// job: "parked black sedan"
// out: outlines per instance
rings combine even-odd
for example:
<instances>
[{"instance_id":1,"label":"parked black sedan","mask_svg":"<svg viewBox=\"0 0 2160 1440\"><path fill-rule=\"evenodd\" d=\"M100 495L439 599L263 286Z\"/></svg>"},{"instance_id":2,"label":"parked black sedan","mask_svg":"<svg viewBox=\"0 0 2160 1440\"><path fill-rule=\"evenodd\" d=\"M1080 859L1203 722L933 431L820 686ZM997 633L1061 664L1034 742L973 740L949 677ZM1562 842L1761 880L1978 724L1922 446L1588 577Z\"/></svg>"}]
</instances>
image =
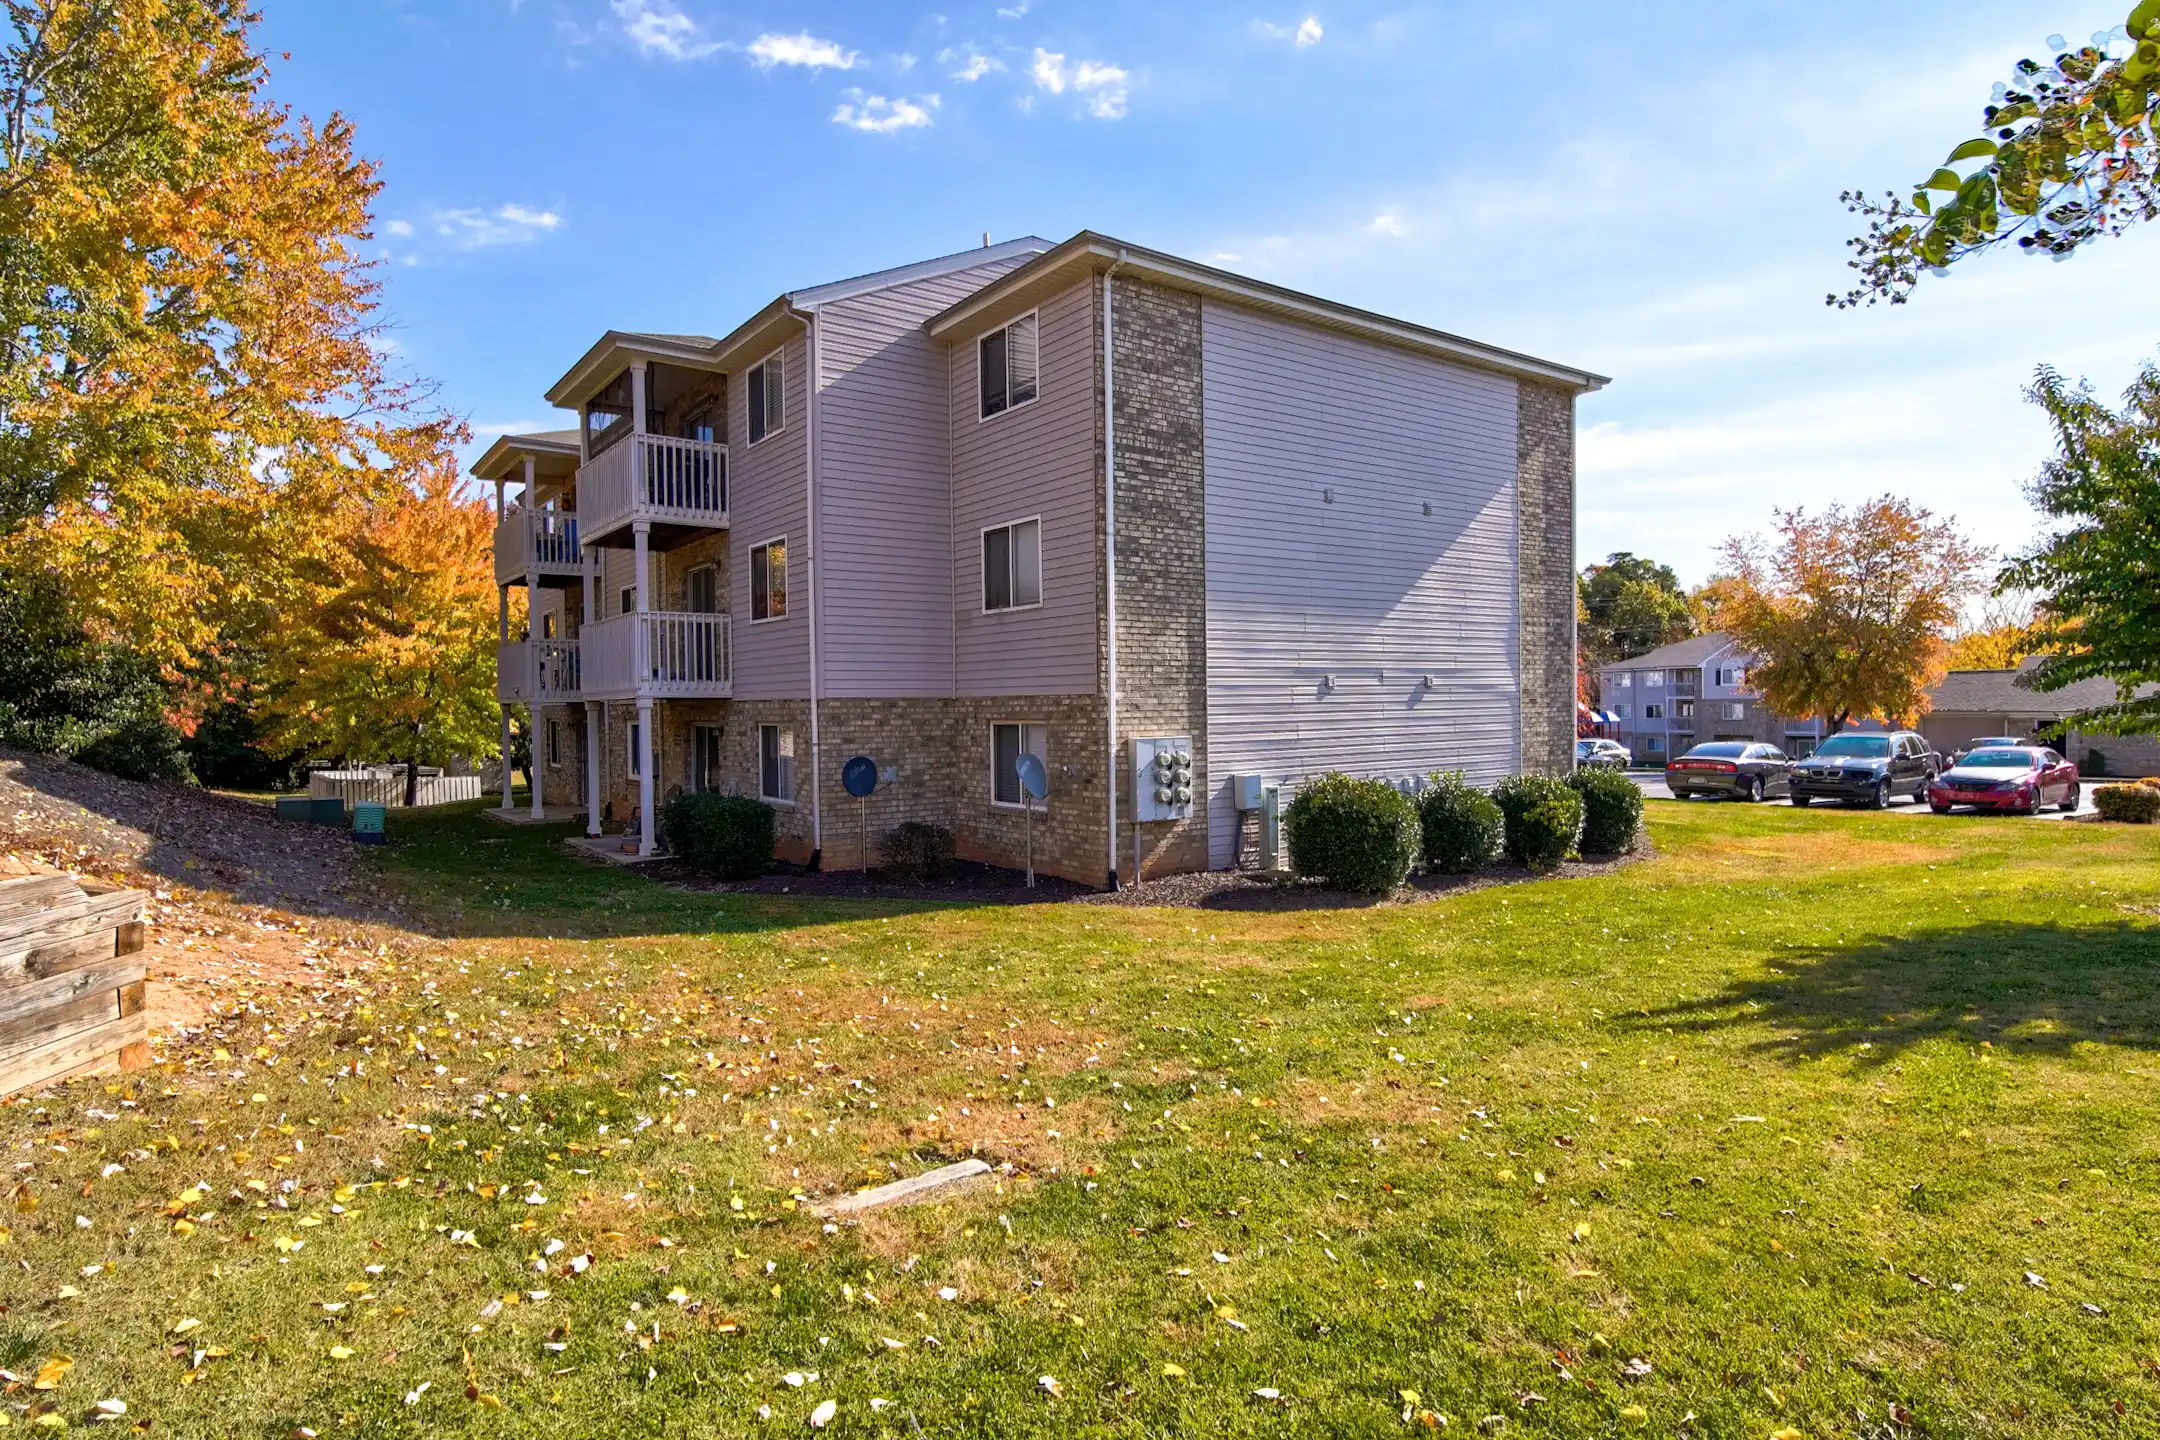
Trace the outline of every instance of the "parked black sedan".
<instances>
[{"instance_id":1,"label":"parked black sedan","mask_svg":"<svg viewBox=\"0 0 2160 1440\"><path fill-rule=\"evenodd\" d=\"M1792 804L1801 807L1818 798L1885 808L1899 795L1909 795L1916 803L1923 802L1938 770L1938 761L1925 739L1915 732L1843 733L1827 739L1808 757L1794 767L1791 785Z\"/></svg>"},{"instance_id":2,"label":"parked black sedan","mask_svg":"<svg viewBox=\"0 0 2160 1440\"><path fill-rule=\"evenodd\" d=\"M1769 796L1789 794L1792 765L1782 751L1773 745L1752 742L1716 741L1697 745L1668 763L1665 772L1667 787L1676 799L1686 799L1693 795L1724 796L1759 802Z\"/></svg>"}]
</instances>

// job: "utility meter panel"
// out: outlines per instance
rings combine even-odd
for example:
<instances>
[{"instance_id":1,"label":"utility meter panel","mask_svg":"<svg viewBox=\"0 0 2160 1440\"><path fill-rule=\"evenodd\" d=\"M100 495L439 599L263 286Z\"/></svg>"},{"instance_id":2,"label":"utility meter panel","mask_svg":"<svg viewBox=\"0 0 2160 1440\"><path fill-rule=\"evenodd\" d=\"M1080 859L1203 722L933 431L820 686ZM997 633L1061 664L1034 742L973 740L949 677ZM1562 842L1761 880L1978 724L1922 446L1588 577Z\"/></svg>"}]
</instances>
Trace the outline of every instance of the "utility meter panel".
<instances>
[{"instance_id":1,"label":"utility meter panel","mask_svg":"<svg viewBox=\"0 0 2160 1440\"><path fill-rule=\"evenodd\" d=\"M1193 813L1196 779L1192 738L1186 737L1137 738L1132 742L1133 766L1133 819L1140 824L1188 819Z\"/></svg>"}]
</instances>

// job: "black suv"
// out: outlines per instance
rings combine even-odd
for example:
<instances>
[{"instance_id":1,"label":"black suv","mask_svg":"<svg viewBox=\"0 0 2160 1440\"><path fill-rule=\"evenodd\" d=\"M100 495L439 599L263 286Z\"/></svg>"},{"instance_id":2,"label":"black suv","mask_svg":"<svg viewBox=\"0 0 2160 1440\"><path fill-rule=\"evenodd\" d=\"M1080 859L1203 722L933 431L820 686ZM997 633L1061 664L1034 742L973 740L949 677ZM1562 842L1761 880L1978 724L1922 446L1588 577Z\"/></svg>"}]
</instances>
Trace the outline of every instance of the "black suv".
<instances>
[{"instance_id":1,"label":"black suv","mask_svg":"<svg viewBox=\"0 0 2160 1440\"><path fill-rule=\"evenodd\" d=\"M1938 767L1935 757L1925 738L1914 732L1844 733L1831 737L1808 757L1794 764L1791 780L1791 799L1794 806L1805 806L1817 799L1886 807L1899 795L1910 795L1916 803L1924 801Z\"/></svg>"}]
</instances>

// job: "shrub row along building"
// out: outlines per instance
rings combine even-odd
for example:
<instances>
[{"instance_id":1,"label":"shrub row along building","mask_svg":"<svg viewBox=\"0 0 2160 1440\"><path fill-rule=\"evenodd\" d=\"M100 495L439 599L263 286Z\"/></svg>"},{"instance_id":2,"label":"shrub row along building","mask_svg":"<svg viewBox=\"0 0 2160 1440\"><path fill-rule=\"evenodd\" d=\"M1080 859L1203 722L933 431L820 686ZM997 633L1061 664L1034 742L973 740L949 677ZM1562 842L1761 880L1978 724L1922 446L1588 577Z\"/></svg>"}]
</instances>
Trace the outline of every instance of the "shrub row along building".
<instances>
[{"instance_id":1,"label":"shrub row along building","mask_svg":"<svg viewBox=\"0 0 2160 1440\"><path fill-rule=\"evenodd\" d=\"M1257 843L1253 776L1284 788L1329 769L1392 777L1460 767L1479 779L1570 768L1574 726L1574 401L1603 377L1314 298L1086 231L1059 245L1029 238L782 295L723 337L608 332L547 393L579 426L496 441L473 473L521 496L503 511L495 549L498 584L529 587L530 634L502 637L498 697L532 709L540 803L586 807L589 832L616 821L650 854L658 805L683 788L758 795L778 807L781 857L856 865L863 833L840 771L857 754L878 764L869 835L911 818L951 827L962 855L1015 864L1031 828L1037 868L1087 883L1234 864ZM1141 777L1160 749L1191 756L1192 802L1162 801ZM1042 759L1049 791L1028 816L1016 774L1021 753Z\"/></svg>"}]
</instances>

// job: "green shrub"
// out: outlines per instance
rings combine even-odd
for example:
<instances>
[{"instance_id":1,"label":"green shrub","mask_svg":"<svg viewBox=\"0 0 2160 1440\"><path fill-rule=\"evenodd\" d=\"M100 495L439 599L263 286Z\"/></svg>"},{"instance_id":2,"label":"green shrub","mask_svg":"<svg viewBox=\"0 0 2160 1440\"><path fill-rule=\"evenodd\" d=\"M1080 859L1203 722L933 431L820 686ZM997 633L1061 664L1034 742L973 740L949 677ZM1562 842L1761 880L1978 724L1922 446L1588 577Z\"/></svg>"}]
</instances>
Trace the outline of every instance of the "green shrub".
<instances>
[{"instance_id":1,"label":"green shrub","mask_svg":"<svg viewBox=\"0 0 2160 1440\"><path fill-rule=\"evenodd\" d=\"M2160 788L2141 784L2103 786L2096 789L2093 796L2096 809L2103 820L2125 823L2150 824L2160 818Z\"/></svg>"},{"instance_id":2,"label":"green shrub","mask_svg":"<svg viewBox=\"0 0 2160 1440\"><path fill-rule=\"evenodd\" d=\"M181 733L160 714L130 721L79 750L73 758L81 763L120 777L139 781L193 784L195 779Z\"/></svg>"},{"instance_id":3,"label":"green shrub","mask_svg":"<svg viewBox=\"0 0 2160 1440\"><path fill-rule=\"evenodd\" d=\"M1469 784L1461 771L1432 774L1430 786L1417 801L1425 861L1432 870L1445 874L1469 874L1487 867L1500 852L1504 822L1502 813L1491 797Z\"/></svg>"},{"instance_id":4,"label":"green shrub","mask_svg":"<svg viewBox=\"0 0 2160 1440\"><path fill-rule=\"evenodd\" d=\"M770 805L745 797L693 791L668 802L660 818L668 849L698 872L723 880L745 880L763 873L772 855L775 836L775 812Z\"/></svg>"},{"instance_id":5,"label":"green shrub","mask_svg":"<svg viewBox=\"0 0 2160 1440\"><path fill-rule=\"evenodd\" d=\"M1505 779L1491 792L1504 817L1504 850L1509 859L1535 870L1551 870L1575 852L1581 836L1584 810L1582 798L1564 781L1550 776L1526 775Z\"/></svg>"},{"instance_id":6,"label":"green shrub","mask_svg":"<svg viewBox=\"0 0 2160 1440\"><path fill-rule=\"evenodd\" d=\"M1644 806L1642 791L1623 774L1604 770L1576 770L1566 783L1581 797L1583 808L1582 832L1579 849L1586 854L1615 855L1632 850L1637 842Z\"/></svg>"},{"instance_id":7,"label":"green shrub","mask_svg":"<svg viewBox=\"0 0 2160 1440\"><path fill-rule=\"evenodd\" d=\"M880 866L892 878L916 884L942 875L954 859L955 843L953 833L945 827L921 821L906 821L887 831L880 840Z\"/></svg>"},{"instance_id":8,"label":"green shrub","mask_svg":"<svg viewBox=\"0 0 2160 1440\"><path fill-rule=\"evenodd\" d=\"M1300 788L1284 813L1284 828L1293 870L1339 889L1380 893L1401 884L1418 856L1419 814L1409 798L1384 781L1355 779L1333 772Z\"/></svg>"}]
</instances>

